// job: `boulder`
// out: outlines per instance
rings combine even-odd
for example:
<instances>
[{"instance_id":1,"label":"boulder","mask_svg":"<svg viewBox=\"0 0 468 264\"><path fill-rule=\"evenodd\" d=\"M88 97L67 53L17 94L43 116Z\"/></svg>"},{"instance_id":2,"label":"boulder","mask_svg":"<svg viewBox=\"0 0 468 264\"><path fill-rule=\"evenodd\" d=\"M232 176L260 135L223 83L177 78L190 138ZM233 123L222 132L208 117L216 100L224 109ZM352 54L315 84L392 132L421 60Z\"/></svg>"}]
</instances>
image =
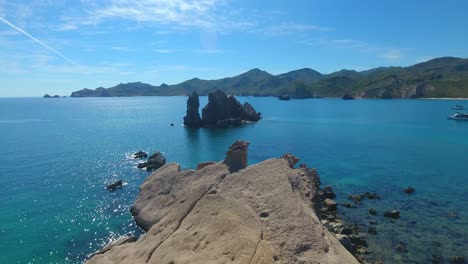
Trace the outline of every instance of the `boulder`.
<instances>
[{"instance_id":1,"label":"boulder","mask_svg":"<svg viewBox=\"0 0 468 264\"><path fill-rule=\"evenodd\" d=\"M391 210L393 211L388 211L384 212L384 217L396 219L400 217L400 212L396 210Z\"/></svg>"},{"instance_id":2,"label":"boulder","mask_svg":"<svg viewBox=\"0 0 468 264\"><path fill-rule=\"evenodd\" d=\"M194 92L188 97L187 102L187 106L186 115L184 118L184 125L191 127L200 127L202 124L201 118L199 114L199 98L198 93Z\"/></svg>"},{"instance_id":3,"label":"boulder","mask_svg":"<svg viewBox=\"0 0 468 264\"><path fill-rule=\"evenodd\" d=\"M325 199L325 198L334 199L336 196L337 195L333 192L332 187L327 185L323 188L322 189L322 198Z\"/></svg>"},{"instance_id":4,"label":"boulder","mask_svg":"<svg viewBox=\"0 0 468 264\"><path fill-rule=\"evenodd\" d=\"M244 141L242 141L238 140L231 145L226 153L226 157L223 162L224 163L228 166L230 171L233 172L240 171L238 170L243 169L248 166L247 165L247 151L249 143L250 142Z\"/></svg>"},{"instance_id":5,"label":"boulder","mask_svg":"<svg viewBox=\"0 0 468 264\"><path fill-rule=\"evenodd\" d=\"M118 188L122 187L123 183L122 180L118 180L118 181L111 184L107 185L106 189L109 191L113 191Z\"/></svg>"},{"instance_id":6,"label":"boulder","mask_svg":"<svg viewBox=\"0 0 468 264\"><path fill-rule=\"evenodd\" d=\"M327 211L336 211L337 209L337 203L331 199L327 198L325 198L324 201L324 205Z\"/></svg>"},{"instance_id":7,"label":"boulder","mask_svg":"<svg viewBox=\"0 0 468 264\"><path fill-rule=\"evenodd\" d=\"M147 162L142 162L144 163L138 163L137 168L142 169L147 167Z\"/></svg>"},{"instance_id":8,"label":"boulder","mask_svg":"<svg viewBox=\"0 0 468 264\"><path fill-rule=\"evenodd\" d=\"M162 153L158 151L150 156L147 161L145 166L147 170L147 171L151 171L156 170L163 166L165 164L166 160Z\"/></svg>"},{"instance_id":9,"label":"boulder","mask_svg":"<svg viewBox=\"0 0 468 264\"><path fill-rule=\"evenodd\" d=\"M154 263L195 264L218 263L257 264L277 263L290 264L300 263L346 264L359 264L356 260L342 245L321 223L315 209L321 205L318 173L306 166L291 168L288 159L274 158L249 166L232 173L229 165L238 164L246 166L247 160L243 158L248 146L244 140L232 145L224 162L215 163L200 170L181 170L179 164L175 163L166 164L147 178L140 187L140 192L131 210L137 225L146 231L136 242L123 244L112 248L102 254L95 255L85 262L89 264L129 263L133 264Z\"/></svg>"}]
</instances>

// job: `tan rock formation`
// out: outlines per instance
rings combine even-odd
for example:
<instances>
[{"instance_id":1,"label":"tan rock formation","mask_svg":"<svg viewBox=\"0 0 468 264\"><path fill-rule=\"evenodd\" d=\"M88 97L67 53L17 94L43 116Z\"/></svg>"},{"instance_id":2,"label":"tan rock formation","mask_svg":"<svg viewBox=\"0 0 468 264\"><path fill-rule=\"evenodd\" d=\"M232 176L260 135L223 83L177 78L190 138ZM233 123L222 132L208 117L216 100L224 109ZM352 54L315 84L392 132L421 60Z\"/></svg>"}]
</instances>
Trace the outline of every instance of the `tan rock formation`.
<instances>
[{"instance_id":1,"label":"tan rock formation","mask_svg":"<svg viewBox=\"0 0 468 264\"><path fill-rule=\"evenodd\" d=\"M353 264L358 262L340 243L336 238L323 227L317 216L320 200L318 196L319 177L315 171L304 166L294 169L291 165L295 159L290 154L278 159L270 159L255 165L241 168L237 165L246 165L247 142L236 142L230 149L224 162L220 162L197 170L180 171L180 166L175 163L165 165L148 177L141 187L140 193L131 211L136 223L148 232L135 242L118 244L101 254L97 254L87 261L88 264L129 263L133 264L146 263L162 264L257 263L346 263Z\"/></svg>"}]
</instances>

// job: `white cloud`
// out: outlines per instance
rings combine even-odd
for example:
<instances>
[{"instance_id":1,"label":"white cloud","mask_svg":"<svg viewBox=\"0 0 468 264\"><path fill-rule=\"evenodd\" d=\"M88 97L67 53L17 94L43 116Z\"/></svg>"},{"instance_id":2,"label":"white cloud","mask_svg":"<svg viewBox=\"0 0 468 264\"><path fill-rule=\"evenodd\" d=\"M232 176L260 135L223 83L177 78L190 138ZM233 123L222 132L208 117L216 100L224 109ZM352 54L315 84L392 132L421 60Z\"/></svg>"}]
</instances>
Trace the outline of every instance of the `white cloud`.
<instances>
[{"instance_id":1,"label":"white cloud","mask_svg":"<svg viewBox=\"0 0 468 264\"><path fill-rule=\"evenodd\" d=\"M389 50L385 52L385 53L381 56L387 60L391 61L395 61L398 60L404 56L403 52L402 51L393 49L394 50Z\"/></svg>"},{"instance_id":2,"label":"white cloud","mask_svg":"<svg viewBox=\"0 0 468 264\"><path fill-rule=\"evenodd\" d=\"M111 50L118 51L132 51L134 50L127 47L121 47L117 46L115 47L111 47Z\"/></svg>"},{"instance_id":3,"label":"white cloud","mask_svg":"<svg viewBox=\"0 0 468 264\"><path fill-rule=\"evenodd\" d=\"M153 50L153 52L162 53L173 53L177 51L178 50L170 49L157 49Z\"/></svg>"}]
</instances>

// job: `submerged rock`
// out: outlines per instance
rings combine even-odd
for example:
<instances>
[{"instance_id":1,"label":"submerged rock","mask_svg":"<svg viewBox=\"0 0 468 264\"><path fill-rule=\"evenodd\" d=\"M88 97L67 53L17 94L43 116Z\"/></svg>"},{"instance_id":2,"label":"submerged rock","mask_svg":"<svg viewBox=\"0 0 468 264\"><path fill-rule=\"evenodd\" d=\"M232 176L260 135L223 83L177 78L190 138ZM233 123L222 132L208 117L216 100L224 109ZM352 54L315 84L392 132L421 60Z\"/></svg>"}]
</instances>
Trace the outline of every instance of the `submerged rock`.
<instances>
[{"instance_id":1,"label":"submerged rock","mask_svg":"<svg viewBox=\"0 0 468 264\"><path fill-rule=\"evenodd\" d=\"M404 192L409 195L410 194L414 193L415 191L415 189L413 187L409 186L408 187L404 189Z\"/></svg>"},{"instance_id":2,"label":"submerged rock","mask_svg":"<svg viewBox=\"0 0 468 264\"><path fill-rule=\"evenodd\" d=\"M378 214L377 213L376 209L372 208L369 209L369 214L374 215Z\"/></svg>"},{"instance_id":3,"label":"submerged rock","mask_svg":"<svg viewBox=\"0 0 468 264\"><path fill-rule=\"evenodd\" d=\"M106 189L110 191L113 191L118 188L122 187L123 183L122 180L120 180L111 184L107 185Z\"/></svg>"},{"instance_id":4,"label":"submerged rock","mask_svg":"<svg viewBox=\"0 0 468 264\"><path fill-rule=\"evenodd\" d=\"M402 242L398 242L400 243L397 243L394 247L395 252L400 253L407 253L408 251L406 245L407 247L407 244Z\"/></svg>"},{"instance_id":5,"label":"submerged rock","mask_svg":"<svg viewBox=\"0 0 468 264\"><path fill-rule=\"evenodd\" d=\"M230 148L224 161L213 164L199 170L181 170L179 164L175 163L166 164L147 178L141 186L139 195L130 210L136 222L146 233L135 242L122 244L86 260L90 264L129 263L133 264L154 263L194 264L217 263L260 264L273 263L294 264L292 263L355 264L359 263L320 222L316 209L321 202L319 190L319 177L316 171L303 166L291 168L289 158L273 158L248 167L246 157L248 144L244 141L238 141ZM233 165L244 169L231 170Z\"/></svg>"},{"instance_id":6,"label":"submerged rock","mask_svg":"<svg viewBox=\"0 0 468 264\"><path fill-rule=\"evenodd\" d=\"M387 211L383 213L384 217L396 219L400 217L400 212L396 210L391 210L393 211Z\"/></svg>"},{"instance_id":7,"label":"submerged rock","mask_svg":"<svg viewBox=\"0 0 468 264\"><path fill-rule=\"evenodd\" d=\"M466 263L464 256L457 256L450 258L450 263L459 264Z\"/></svg>"}]
</instances>

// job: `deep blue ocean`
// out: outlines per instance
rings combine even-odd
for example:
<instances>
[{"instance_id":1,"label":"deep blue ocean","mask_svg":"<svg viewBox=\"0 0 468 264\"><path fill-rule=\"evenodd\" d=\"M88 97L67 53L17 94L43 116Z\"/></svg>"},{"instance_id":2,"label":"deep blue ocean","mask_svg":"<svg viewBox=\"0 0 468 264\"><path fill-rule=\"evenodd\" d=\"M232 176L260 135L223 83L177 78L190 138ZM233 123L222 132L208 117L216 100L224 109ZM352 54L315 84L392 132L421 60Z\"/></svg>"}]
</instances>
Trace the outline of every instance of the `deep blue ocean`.
<instances>
[{"instance_id":1,"label":"deep blue ocean","mask_svg":"<svg viewBox=\"0 0 468 264\"><path fill-rule=\"evenodd\" d=\"M228 146L236 139L250 140L249 157L250 164L291 152L301 158L301 162L318 169L323 185L332 185L340 203L346 201L349 194L370 191L381 195L381 200L365 200L358 208L339 208L344 218L360 225L365 231L369 220L377 220L377 235L369 237L370 248L377 259L387 263L430 263L433 254L441 255L446 261L454 255L468 255L468 122L446 120L453 105L463 103L455 100L363 100L315 99L280 101L274 98L239 97L240 102L249 101L265 118L256 124L233 129L189 129L181 125L186 108L186 97L140 97L136 98L73 98L53 99L31 98L0 98L0 263L80 263L86 256L114 238L130 233L142 234L132 220L129 209L138 193L138 187L149 173L136 169L137 161L131 159L130 154L138 150L163 152L168 162L179 162L183 168L193 168L202 161L223 159ZM114 192L105 191L105 185L121 178L127 185ZM402 217L397 220L383 219L382 211L399 209ZM397 242L407 243L408 253L397 253L392 249ZM409 196L401 190L409 185L416 187L416 194ZM380 213L376 216L369 216L368 207L374 207ZM201 105L206 105L207 97L201 97ZM449 212L455 213L456 217L449 217Z\"/></svg>"}]
</instances>

